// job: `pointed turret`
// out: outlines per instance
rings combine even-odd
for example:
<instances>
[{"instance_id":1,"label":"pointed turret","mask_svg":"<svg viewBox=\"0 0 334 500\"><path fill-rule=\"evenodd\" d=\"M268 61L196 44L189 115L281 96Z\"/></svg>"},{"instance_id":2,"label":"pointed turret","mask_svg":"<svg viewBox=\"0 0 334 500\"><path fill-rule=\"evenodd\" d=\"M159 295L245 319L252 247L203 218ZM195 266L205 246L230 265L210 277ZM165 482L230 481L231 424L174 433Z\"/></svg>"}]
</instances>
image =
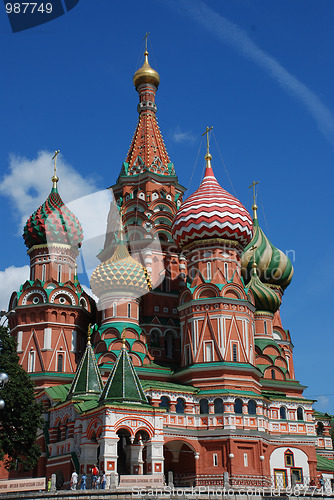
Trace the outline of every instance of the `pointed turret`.
<instances>
[{"instance_id":1,"label":"pointed turret","mask_svg":"<svg viewBox=\"0 0 334 500\"><path fill-rule=\"evenodd\" d=\"M137 91L139 95L139 103L137 108L139 115L139 120L125 161L122 170L121 175L136 175L148 171L162 175L171 175L175 176L174 166L171 162L159 128L156 116L157 107L155 101L156 92L160 82L160 75L149 65L148 58L148 52L146 47L144 54L144 64L135 74L133 80Z\"/></svg>"},{"instance_id":2,"label":"pointed turret","mask_svg":"<svg viewBox=\"0 0 334 500\"><path fill-rule=\"evenodd\" d=\"M88 331L88 339L86 349L78 367L73 381L68 394L67 399L92 395L99 396L101 393L103 388L103 384L101 376L91 344L90 335L90 325Z\"/></svg>"},{"instance_id":3,"label":"pointed turret","mask_svg":"<svg viewBox=\"0 0 334 500\"><path fill-rule=\"evenodd\" d=\"M138 376L135 370L131 359L129 356L125 345L126 341L123 338L123 345L121 351L109 376L100 399L100 403L114 402L123 403L148 404L148 402L142 387Z\"/></svg>"}]
</instances>

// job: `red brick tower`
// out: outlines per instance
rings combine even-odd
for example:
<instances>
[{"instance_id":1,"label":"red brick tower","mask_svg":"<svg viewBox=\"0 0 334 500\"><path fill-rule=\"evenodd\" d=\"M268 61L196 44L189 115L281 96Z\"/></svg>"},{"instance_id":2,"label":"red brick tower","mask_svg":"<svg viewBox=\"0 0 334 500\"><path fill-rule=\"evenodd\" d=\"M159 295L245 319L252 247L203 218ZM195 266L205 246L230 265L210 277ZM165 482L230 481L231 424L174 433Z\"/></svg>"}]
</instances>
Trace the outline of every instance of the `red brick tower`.
<instances>
[{"instance_id":1,"label":"red brick tower","mask_svg":"<svg viewBox=\"0 0 334 500\"><path fill-rule=\"evenodd\" d=\"M46 200L29 218L24 229L24 237L30 259L30 279L21 285L20 289L12 294L9 306L11 313L9 317L9 326L18 343L17 348L23 368L30 373L38 388L71 381L84 348L88 322L92 321L93 302L83 290L78 280L76 269L76 260L83 237L81 225L73 213L64 204L58 192L57 185L56 167L52 178L53 186L50 194Z\"/></svg>"},{"instance_id":2,"label":"red brick tower","mask_svg":"<svg viewBox=\"0 0 334 500\"><path fill-rule=\"evenodd\" d=\"M149 66L148 53L146 48L144 55L144 64L135 74L133 79L134 85L139 95L139 103L137 108L139 115L138 123L126 158L116 183L112 188L117 206L121 208L123 222L131 255L142 263L149 273L153 288L149 294L143 295L140 301L140 314L139 323L146 333L148 348L152 358L174 363L179 361L179 323L177 310L179 289L184 282L184 263L179 264L179 258L171 233L172 220L181 204L185 188L180 185L169 157L157 122L155 97L160 81L159 74ZM105 246L98 258L103 262L110 258L115 248L115 230L115 218L120 217L113 205L110 212ZM104 322L103 318L101 313L100 322ZM93 337L94 342L99 340Z\"/></svg>"}]
</instances>

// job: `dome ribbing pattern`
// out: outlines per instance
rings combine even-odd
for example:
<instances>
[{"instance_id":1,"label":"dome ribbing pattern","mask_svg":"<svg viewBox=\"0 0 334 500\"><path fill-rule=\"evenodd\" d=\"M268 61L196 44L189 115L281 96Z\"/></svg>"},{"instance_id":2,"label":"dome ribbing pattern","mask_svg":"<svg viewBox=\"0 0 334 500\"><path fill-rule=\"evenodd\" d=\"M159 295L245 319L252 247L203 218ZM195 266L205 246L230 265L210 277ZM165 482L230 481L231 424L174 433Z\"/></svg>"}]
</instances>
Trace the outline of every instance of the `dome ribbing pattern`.
<instances>
[{"instance_id":1,"label":"dome ribbing pattern","mask_svg":"<svg viewBox=\"0 0 334 500\"><path fill-rule=\"evenodd\" d=\"M53 187L50 194L46 200L29 218L24 228L23 236L26 246L30 248L35 245L55 243L65 244L71 246L80 246L83 239L82 228L80 222L70 210L66 206L62 200L58 192L57 187Z\"/></svg>"},{"instance_id":2,"label":"dome ribbing pattern","mask_svg":"<svg viewBox=\"0 0 334 500\"><path fill-rule=\"evenodd\" d=\"M255 212L254 220L253 224L254 228L253 238L244 251L241 258L242 274L247 283L251 277L253 260L253 247L256 246L255 255L255 262L257 266L257 271L261 281L278 285L285 289L290 283L293 276L293 267L289 258L280 250L272 245L272 244L265 235L259 225Z\"/></svg>"},{"instance_id":3,"label":"dome ribbing pattern","mask_svg":"<svg viewBox=\"0 0 334 500\"><path fill-rule=\"evenodd\" d=\"M147 293L151 288L151 284L146 270L141 264L131 257L125 245L122 242L116 249L112 257L98 266L93 272L91 277L90 284L93 293L99 297L105 294L117 291L126 292L132 295L139 296Z\"/></svg>"},{"instance_id":4,"label":"dome ribbing pattern","mask_svg":"<svg viewBox=\"0 0 334 500\"><path fill-rule=\"evenodd\" d=\"M204 177L200 186L181 206L173 222L173 237L178 246L182 247L198 239L221 238L234 240L244 245L250 241L252 234L252 221L249 213L239 200L222 188L215 177L210 163L211 155L206 155L207 165Z\"/></svg>"},{"instance_id":5,"label":"dome ribbing pattern","mask_svg":"<svg viewBox=\"0 0 334 500\"><path fill-rule=\"evenodd\" d=\"M275 292L275 291L271 289L269 285L262 283L257 274L255 269L253 269L253 274L250 281L249 287L252 292L254 296L256 309L260 311L268 311L274 313L277 311L281 304L281 300Z\"/></svg>"}]
</instances>

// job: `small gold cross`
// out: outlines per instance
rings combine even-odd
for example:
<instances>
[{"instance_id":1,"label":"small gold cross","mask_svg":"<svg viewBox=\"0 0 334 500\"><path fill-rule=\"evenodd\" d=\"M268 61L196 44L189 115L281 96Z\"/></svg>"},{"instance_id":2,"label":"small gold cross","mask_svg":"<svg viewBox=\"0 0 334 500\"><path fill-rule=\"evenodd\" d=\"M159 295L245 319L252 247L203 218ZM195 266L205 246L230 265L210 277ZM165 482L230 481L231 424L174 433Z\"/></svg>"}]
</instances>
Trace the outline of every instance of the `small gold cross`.
<instances>
[{"instance_id":1,"label":"small gold cross","mask_svg":"<svg viewBox=\"0 0 334 500\"><path fill-rule=\"evenodd\" d=\"M202 135L203 137L206 133L207 135L207 156L209 153L209 146L210 148L209 139L209 133L213 128L213 126L209 127L207 125L206 130Z\"/></svg>"},{"instance_id":2,"label":"small gold cross","mask_svg":"<svg viewBox=\"0 0 334 500\"><path fill-rule=\"evenodd\" d=\"M146 33L144 38L142 39L145 40L145 52L147 52L147 41L148 37L150 34L150 32Z\"/></svg>"}]
</instances>

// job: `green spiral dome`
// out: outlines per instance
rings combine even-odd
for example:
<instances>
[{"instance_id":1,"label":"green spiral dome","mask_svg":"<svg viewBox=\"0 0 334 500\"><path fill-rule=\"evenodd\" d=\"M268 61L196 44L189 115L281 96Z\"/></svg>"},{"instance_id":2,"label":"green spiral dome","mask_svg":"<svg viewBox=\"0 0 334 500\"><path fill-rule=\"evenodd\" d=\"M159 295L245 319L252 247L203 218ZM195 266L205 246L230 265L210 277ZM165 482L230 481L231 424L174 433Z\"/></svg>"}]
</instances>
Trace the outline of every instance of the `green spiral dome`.
<instances>
[{"instance_id":1,"label":"green spiral dome","mask_svg":"<svg viewBox=\"0 0 334 500\"><path fill-rule=\"evenodd\" d=\"M260 311L268 311L274 313L277 311L281 304L281 300L272 288L267 284L262 283L257 274L256 269L255 269L252 276L249 284L249 288L252 292L254 296L256 309Z\"/></svg>"},{"instance_id":2,"label":"green spiral dome","mask_svg":"<svg viewBox=\"0 0 334 500\"><path fill-rule=\"evenodd\" d=\"M265 283L275 284L285 288L290 284L293 274L293 267L289 258L280 250L273 245L265 235L259 225L256 216L253 222L253 238L246 247L241 258L242 275L247 284L252 276L253 255L255 254L255 261L257 268L258 277ZM254 246L256 247L255 253Z\"/></svg>"},{"instance_id":3,"label":"green spiral dome","mask_svg":"<svg viewBox=\"0 0 334 500\"><path fill-rule=\"evenodd\" d=\"M62 200L58 192L56 185L54 185L47 199L29 218L24 228L23 235L26 246L30 248L35 245L52 244L64 244L77 247L80 246L83 240L83 234L81 224L74 214L68 209Z\"/></svg>"}]
</instances>

